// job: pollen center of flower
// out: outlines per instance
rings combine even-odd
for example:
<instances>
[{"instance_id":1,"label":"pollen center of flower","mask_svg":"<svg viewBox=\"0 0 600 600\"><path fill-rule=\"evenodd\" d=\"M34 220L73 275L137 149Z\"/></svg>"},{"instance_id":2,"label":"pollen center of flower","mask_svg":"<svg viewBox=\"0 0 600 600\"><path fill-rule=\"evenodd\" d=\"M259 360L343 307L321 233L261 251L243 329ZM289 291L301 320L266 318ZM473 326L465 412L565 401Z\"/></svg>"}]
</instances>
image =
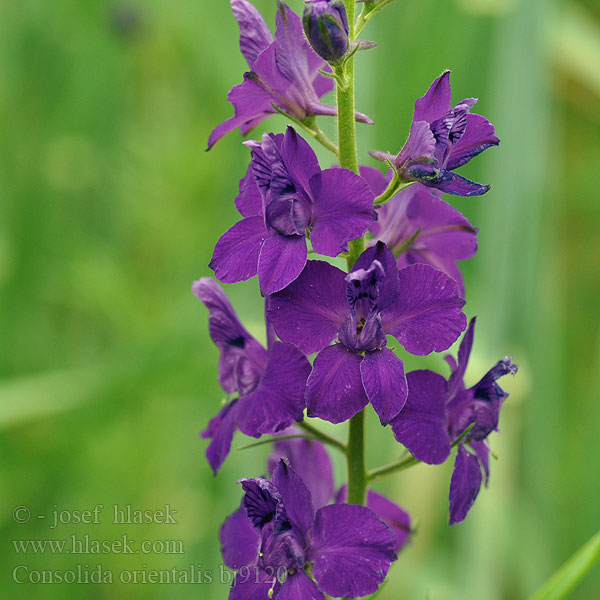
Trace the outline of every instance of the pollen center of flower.
<instances>
[{"instance_id":1,"label":"pollen center of flower","mask_svg":"<svg viewBox=\"0 0 600 600\"><path fill-rule=\"evenodd\" d=\"M311 216L310 209L307 201L293 189L292 189L272 198L266 207L266 223L273 229L279 233L286 236L295 235L305 235L307 229L309 225Z\"/></svg>"}]
</instances>

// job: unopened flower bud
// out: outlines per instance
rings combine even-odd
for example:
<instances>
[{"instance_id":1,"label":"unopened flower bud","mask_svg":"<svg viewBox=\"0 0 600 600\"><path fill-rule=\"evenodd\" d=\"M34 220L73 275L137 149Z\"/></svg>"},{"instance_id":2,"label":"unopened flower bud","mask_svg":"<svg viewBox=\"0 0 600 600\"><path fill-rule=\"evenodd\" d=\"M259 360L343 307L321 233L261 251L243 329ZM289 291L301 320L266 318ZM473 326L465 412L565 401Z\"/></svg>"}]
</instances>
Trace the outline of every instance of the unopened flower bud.
<instances>
[{"instance_id":1,"label":"unopened flower bud","mask_svg":"<svg viewBox=\"0 0 600 600\"><path fill-rule=\"evenodd\" d=\"M303 16L303 27L307 38L314 51L322 58L332 64L338 64L348 50L348 23L345 6L342 0L307 0Z\"/></svg>"}]
</instances>

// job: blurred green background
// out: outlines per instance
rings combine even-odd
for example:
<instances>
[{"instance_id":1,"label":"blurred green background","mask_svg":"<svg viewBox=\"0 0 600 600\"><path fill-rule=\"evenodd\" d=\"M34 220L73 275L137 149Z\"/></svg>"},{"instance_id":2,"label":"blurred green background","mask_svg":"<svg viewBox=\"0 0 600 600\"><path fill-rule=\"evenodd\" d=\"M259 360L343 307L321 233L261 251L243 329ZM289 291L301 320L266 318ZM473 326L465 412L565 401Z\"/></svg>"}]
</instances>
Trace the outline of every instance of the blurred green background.
<instances>
[{"instance_id":1,"label":"blurred green background","mask_svg":"<svg viewBox=\"0 0 600 600\"><path fill-rule=\"evenodd\" d=\"M238 31L227 0L0 0L0 506L2 598L226 599L228 585L220 583L219 524L240 502L236 478L262 474L266 447L232 453L216 479L208 469L199 432L217 411L223 395L216 382L217 352L207 336L207 311L190 293L191 280L211 273L207 266L215 241L236 219L233 200L250 156L235 132L204 153L208 132L233 112L225 97L247 66L238 50ZM600 162L600 6L596 0L401 0L372 21L363 34L380 46L358 57L358 109L373 116L376 125L358 127L361 159L369 148L397 151L405 139L414 101L444 68L452 68L453 99L479 95L478 110L495 124L502 143L460 171L494 187L484 198L446 198L480 228L478 255L464 266L469 315L478 315L478 330L467 382L474 382L498 359L509 353L520 365L519 376L501 381L511 396L503 411L500 434L490 439L499 460L493 462L491 480L464 524L447 527L447 495L451 464L436 468L420 466L377 485L409 510L420 525L412 546L403 552L380 599L452 600L467 597L494 600L524 599L600 527L600 333L598 316L600 260L598 169ZM82 555L17 553L11 540L69 539L72 534L98 539L179 540L184 553ZM30 570L71 570L78 564L113 571L114 585L41 585L13 583L13 568L23 564ZM215 578L211 585L122 584L117 581L120 570L188 569L190 564ZM243 321L254 334L264 338L261 303L254 280L227 289ZM167 504L177 512L178 525L113 525L113 504L156 510ZM371 467L393 460L399 452L389 429L381 433L371 417L368 460ZM52 510L88 510L101 502L105 507L100 523L51 526ZM571 597L586 600L600 597L600 568L596 568ZM275 0L254 0L270 25L274 24ZM408 361L411 367L427 365L446 373L440 356ZM32 511L29 523L14 523L13 508L24 505ZM284 128L284 118L272 117L256 133ZM335 457L341 483L344 465ZM324 167L331 158L318 149ZM303 2L289 0L298 13ZM233 447L247 442L240 434Z\"/></svg>"}]
</instances>

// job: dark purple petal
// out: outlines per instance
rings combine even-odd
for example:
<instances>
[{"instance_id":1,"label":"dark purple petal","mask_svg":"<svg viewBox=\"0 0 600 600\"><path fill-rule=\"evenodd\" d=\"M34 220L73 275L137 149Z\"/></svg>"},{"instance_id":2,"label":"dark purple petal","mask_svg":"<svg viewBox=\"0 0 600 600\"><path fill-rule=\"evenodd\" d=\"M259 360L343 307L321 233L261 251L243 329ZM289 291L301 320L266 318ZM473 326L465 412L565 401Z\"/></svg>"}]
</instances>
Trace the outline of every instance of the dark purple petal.
<instances>
[{"instance_id":1,"label":"dark purple petal","mask_svg":"<svg viewBox=\"0 0 600 600\"><path fill-rule=\"evenodd\" d=\"M481 195L485 193L490 189L491 185L485 185L474 182L458 174L442 169L440 169L436 178L427 180L417 177L422 184L439 190L446 193L468 197Z\"/></svg>"},{"instance_id":2,"label":"dark purple petal","mask_svg":"<svg viewBox=\"0 0 600 600\"><path fill-rule=\"evenodd\" d=\"M310 491L315 509L329 504L333 494L334 486L333 469L330 457L324 445L318 441L298 438L279 441L275 442L272 452L269 457L269 471L272 475L274 469L280 458L286 457L294 469L302 479ZM292 428L281 432L281 435L291 435L300 431Z\"/></svg>"},{"instance_id":3,"label":"dark purple petal","mask_svg":"<svg viewBox=\"0 0 600 600\"><path fill-rule=\"evenodd\" d=\"M490 449L487 440L480 441L476 441L470 440L469 443L470 448L474 451L483 469L485 477L485 484L487 487L489 480L489 459Z\"/></svg>"},{"instance_id":4,"label":"dark purple petal","mask_svg":"<svg viewBox=\"0 0 600 600\"><path fill-rule=\"evenodd\" d=\"M216 244L212 259L209 265L214 271L216 278L225 283L233 283L249 279L257 274L259 254L263 244L268 235L264 225L264 221L261 216L246 217L223 234Z\"/></svg>"},{"instance_id":5,"label":"dark purple petal","mask_svg":"<svg viewBox=\"0 0 600 600\"><path fill-rule=\"evenodd\" d=\"M268 314L270 321L274 326L281 340L294 344L307 354L321 350L333 340L348 313L348 306L345 293L346 288L345 273L339 269L322 261L308 261L301 275L284 289L272 296Z\"/></svg>"},{"instance_id":6,"label":"dark purple petal","mask_svg":"<svg viewBox=\"0 0 600 600\"><path fill-rule=\"evenodd\" d=\"M435 159L436 140L431 130L428 122L422 121L413 121L409 137L400 152L394 160L396 168L402 170L411 163L423 161L433 163ZM409 173L410 175L409 179L418 177Z\"/></svg>"},{"instance_id":7,"label":"dark purple petal","mask_svg":"<svg viewBox=\"0 0 600 600\"><path fill-rule=\"evenodd\" d=\"M498 145L500 141L494 134L494 126L483 116L476 114L468 114L465 133L459 141L453 145L452 149L448 158L446 168L452 170L457 168L468 162L472 158L491 146Z\"/></svg>"},{"instance_id":8,"label":"dark purple petal","mask_svg":"<svg viewBox=\"0 0 600 600\"><path fill-rule=\"evenodd\" d=\"M373 206L373 195L365 181L361 177L346 169L332 168L313 176L310 181L310 185L314 201L313 214L313 229L311 235L311 241L315 252L329 256L337 256L340 252L348 250L348 241L362 236L376 216Z\"/></svg>"},{"instance_id":9,"label":"dark purple petal","mask_svg":"<svg viewBox=\"0 0 600 600\"><path fill-rule=\"evenodd\" d=\"M308 55L314 52L305 38L300 18L284 3L278 0L278 8L276 22L276 57L278 69L289 81L294 82L305 108L308 108L309 101L316 96L311 83L311 78L309 74ZM323 60L323 65L327 64Z\"/></svg>"},{"instance_id":10,"label":"dark purple petal","mask_svg":"<svg viewBox=\"0 0 600 600\"><path fill-rule=\"evenodd\" d=\"M479 492L482 481L482 475L480 463L477 457L466 450L462 444L460 444L458 450L450 485L449 499L450 501L450 525L463 521L471 508Z\"/></svg>"},{"instance_id":11,"label":"dark purple petal","mask_svg":"<svg viewBox=\"0 0 600 600\"><path fill-rule=\"evenodd\" d=\"M441 76L434 80L426 94L415 102L413 121L425 121L428 123L432 123L438 119L442 118L449 110L451 106L451 91L449 77L451 72L447 69Z\"/></svg>"},{"instance_id":12,"label":"dark purple petal","mask_svg":"<svg viewBox=\"0 0 600 600\"><path fill-rule=\"evenodd\" d=\"M396 543L393 550L398 553L403 546L409 541L411 533L411 528L410 515L399 506L384 496L370 489L367 493L367 507L374 511L394 532L396 535Z\"/></svg>"},{"instance_id":13,"label":"dark purple petal","mask_svg":"<svg viewBox=\"0 0 600 600\"><path fill-rule=\"evenodd\" d=\"M266 353L262 345L251 336L239 321L233 308L223 290L211 278L203 278L193 283L192 291L205 305L209 310L209 332L212 340L221 351L219 367L219 383L226 392L230 394L236 392L243 394L247 393L255 389L266 364Z\"/></svg>"},{"instance_id":14,"label":"dark purple petal","mask_svg":"<svg viewBox=\"0 0 600 600\"><path fill-rule=\"evenodd\" d=\"M408 391L403 362L390 350L384 347L380 350L366 352L360 367L363 385L369 399L383 426L387 425L404 407Z\"/></svg>"},{"instance_id":15,"label":"dark purple petal","mask_svg":"<svg viewBox=\"0 0 600 600\"><path fill-rule=\"evenodd\" d=\"M314 512L311 495L307 487L300 477L289 464L282 458L273 473L273 484L277 487L283 503L287 517L292 525L301 535L305 537L313 524L314 518Z\"/></svg>"},{"instance_id":16,"label":"dark purple petal","mask_svg":"<svg viewBox=\"0 0 600 600\"><path fill-rule=\"evenodd\" d=\"M469 360L473 343L476 320L476 317L472 318L460 344L458 355L458 361L456 369L454 369L448 381L448 397L451 398L459 391L464 390L464 384L463 380Z\"/></svg>"},{"instance_id":17,"label":"dark purple petal","mask_svg":"<svg viewBox=\"0 0 600 600\"><path fill-rule=\"evenodd\" d=\"M386 177L379 169L373 167L360 165L359 170L360 175L366 181L373 194L376 196L381 194L386 188L391 178L391 169L389 172L390 177Z\"/></svg>"},{"instance_id":18,"label":"dark purple petal","mask_svg":"<svg viewBox=\"0 0 600 600\"><path fill-rule=\"evenodd\" d=\"M394 532L378 518L373 511L363 506L342 504L325 506L317 511L314 525L312 547L309 558L314 562L313 574L320 588L331 596L353 598L375 592L384 579L391 563L397 559L394 549L397 541Z\"/></svg>"},{"instance_id":19,"label":"dark purple petal","mask_svg":"<svg viewBox=\"0 0 600 600\"><path fill-rule=\"evenodd\" d=\"M475 413L475 425L470 434L471 439L480 441L486 438L493 430L497 430L500 410L504 401L508 396L495 380L509 373L514 375L517 371L517 367L507 356L504 360L500 361L474 386L469 390L473 395L473 405Z\"/></svg>"},{"instance_id":20,"label":"dark purple petal","mask_svg":"<svg viewBox=\"0 0 600 600\"><path fill-rule=\"evenodd\" d=\"M373 261L378 261L382 267L384 272L383 276L378 281L378 290L376 304L378 310L380 311L388 307L397 299L399 292L398 270L394 256L383 242L379 242L374 246L367 249L361 254L352 268L351 273L361 269L366 270L370 268Z\"/></svg>"},{"instance_id":21,"label":"dark purple petal","mask_svg":"<svg viewBox=\"0 0 600 600\"><path fill-rule=\"evenodd\" d=\"M254 72L244 74L244 82L230 89L226 99L233 104L235 115L219 125L210 134L207 150L211 149L214 144L225 135L238 127L242 128L244 134L249 131L249 127L244 127L245 123L255 126L267 116L276 111L272 108L272 103L282 97L280 88L277 98L271 92ZM264 63L274 56L274 43L260 55L256 65L262 67L262 71L268 72L269 65ZM284 90L290 84L275 71L274 75L280 78L275 82Z\"/></svg>"},{"instance_id":22,"label":"dark purple petal","mask_svg":"<svg viewBox=\"0 0 600 600\"><path fill-rule=\"evenodd\" d=\"M236 570L251 564L257 559L260 547L259 546L260 539L258 533L253 527L244 509L241 505L235 512L228 516L221 527L219 537L221 544L221 550L225 564L230 568Z\"/></svg>"},{"instance_id":23,"label":"dark purple petal","mask_svg":"<svg viewBox=\"0 0 600 600\"><path fill-rule=\"evenodd\" d=\"M231 347L244 347L249 341L255 341L239 320L227 296L220 286L212 278L204 277L194 282L192 288L194 295L209 309L209 333L212 340L219 349L225 350Z\"/></svg>"},{"instance_id":24,"label":"dark purple petal","mask_svg":"<svg viewBox=\"0 0 600 600\"><path fill-rule=\"evenodd\" d=\"M276 578L276 573L268 573L258 566L251 566L246 569L242 569L235 577L234 582L231 588L228 600L269 600L269 593L273 588L273 593L272 597L276 599L281 586Z\"/></svg>"},{"instance_id":25,"label":"dark purple petal","mask_svg":"<svg viewBox=\"0 0 600 600\"><path fill-rule=\"evenodd\" d=\"M472 390L463 390L455 391L454 397L447 395L450 400L447 404L448 417L447 424L447 429L451 440L456 440L475 420L475 402L473 396Z\"/></svg>"},{"instance_id":26,"label":"dark purple petal","mask_svg":"<svg viewBox=\"0 0 600 600\"><path fill-rule=\"evenodd\" d=\"M267 524L272 522L276 515L281 512L281 498L277 489L271 482L261 477L251 479L241 479L238 481L242 486L245 493L242 501L242 505L249 520L255 528L261 529Z\"/></svg>"},{"instance_id":27,"label":"dark purple petal","mask_svg":"<svg viewBox=\"0 0 600 600\"><path fill-rule=\"evenodd\" d=\"M258 437L263 434L271 434L286 428L295 422L303 420L303 412L305 406L304 393L306 382L311 370L310 364L304 355L296 348L290 345L279 342L275 342L270 350L267 364L264 373L258 386L254 392L239 399L236 418L239 428L247 435Z\"/></svg>"},{"instance_id":28,"label":"dark purple petal","mask_svg":"<svg viewBox=\"0 0 600 600\"><path fill-rule=\"evenodd\" d=\"M263 197L266 197L268 191L272 189L275 194L280 194L283 190L294 187L281 156L281 147L283 139L283 135L279 134L268 134L264 133L261 142L249 140L243 144L251 148L252 158L251 166L254 177L258 187Z\"/></svg>"},{"instance_id":29,"label":"dark purple petal","mask_svg":"<svg viewBox=\"0 0 600 600\"><path fill-rule=\"evenodd\" d=\"M310 189L310 180L313 175L320 173L320 169L316 155L309 144L300 136L296 132L292 127L288 126L281 147L281 155L288 173L296 188L300 188L308 192Z\"/></svg>"},{"instance_id":30,"label":"dark purple petal","mask_svg":"<svg viewBox=\"0 0 600 600\"><path fill-rule=\"evenodd\" d=\"M396 535L396 543L393 550L398 553L403 546L410 540L411 530L410 515L399 506L384 496L372 490L368 490L366 498L366 506L378 515L378 517L392 529ZM336 503L347 503L347 486L343 485L339 490L336 497Z\"/></svg>"},{"instance_id":31,"label":"dark purple petal","mask_svg":"<svg viewBox=\"0 0 600 600\"><path fill-rule=\"evenodd\" d=\"M308 254L304 236L284 236L278 233L274 233L265 240L261 250L258 265L258 270L261 292L263 296L269 295L281 290L296 279L306 264Z\"/></svg>"},{"instance_id":32,"label":"dark purple petal","mask_svg":"<svg viewBox=\"0 0 600 600\"><path fill-rule=\"evenodd\" d=\"M206 457L215 475L221 467L229 452L235 429L235 410L236 400L223 407L223 408L210 422L208 426L200 435L204 438L212 439L206 450Z\"/></svg>"},{"instance_id":33,"label":"dark purple petal","mask_svg":"<svg viewBox=\"0 0 600 600\"><path fill-rule=\"evenodd\" d=\"M251 3L244 0L231 0L231 5L234 16L240 27L240 48L242 53L246 59L251 69L258 55L268 46L273 42L273 37L264 20L258 11Z\"/></svg>"},{"instance_id":34,"label":"dark purple petal","mask_svg":"<svg viewBox=\"0 0 600 600\"><path fill-rule=\"evenodd\" d=\"M319 590L315 582L303 571L297 571L287 577L286 582L282 585L280 593L276 596L277 600L325 600L323 593Z\"/></svg>"},{"instance_id":35,"label":"dark purple petal","mask_svg":"<svg viewBox=\"0 0 600 600\"><path fill-rule=\"evenodd\" d=\"M460 309L466 302L458 296L458 287L456 282L443 273L427 265L418 264L407 267L399 271L400 288L401 292L397 300L381 314L385 332L395 336L407 351L416 355L426 355L433 351L439 352L448 348L465 328L467 324L466 317Z\"/></svg>"},{"instance_id":36,"label":"dark purple petal","mask_svg":"<svg viewBox=\"0 0 600 600\"><path fill-rule=\"evenodd\" d=\"M239 189L239 193L235 200L236 209L245 217L257 216L262 215L263 210L262 205L262 197L255 180L252 170L252 164L250 164L245 176L240 180Z\"/></svg>"},{"instance_id":37,"label":"dark purple petal","mask_svg":"<svg viewBox=\"0 0 600 600\"><path fill-rule=\"evenodd\" d=\"M264 50L258 57L251 72L244 77L253 81L265 91L265 93L269 94L270 100L291 114L301 118L306 109L299 105L296 99L290 96L290 92L292 85L289 79L279 69L277 56L278 50L277 41Z\"/></svg>"},{"instance_id":38,"label":"dark purple petal","mask_svg":"<svg viewBox=\"0 0 600 600\"><path fill-rule=\"evenodd\" d=\"M449 437L446 428L446 381L441 375L427 370L420 370L409 373L407 377L408 389L408 396L405 406L398 416L392 420L391 425L394 435L398 441L408 448L413 455L419 460L430 464L441 464L449 457L451 449Z\"/></svg>"},{"instance_id":39,"label":"dark purple petal","mask_svg":"<svg viewBox=\"0 0 600 600\"><path fill-rule=\"evenodd\" d=\"M307 412L308 416L321 418L332 423L340 423L349 419L365 407L368 403L361 377L360 365L362 357L348 350L341 344L335 344L321 351L315 359L312 372L307 382L306 392Z\"/></svg>"}]
</instances>

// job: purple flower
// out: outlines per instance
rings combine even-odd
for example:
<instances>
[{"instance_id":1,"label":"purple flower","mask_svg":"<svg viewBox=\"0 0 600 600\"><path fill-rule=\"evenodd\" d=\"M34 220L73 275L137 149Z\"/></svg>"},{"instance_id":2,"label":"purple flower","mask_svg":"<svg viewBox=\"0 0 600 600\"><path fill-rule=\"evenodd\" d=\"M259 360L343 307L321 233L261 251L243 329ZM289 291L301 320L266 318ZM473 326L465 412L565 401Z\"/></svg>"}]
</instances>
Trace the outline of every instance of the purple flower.
<instances>
[{"instance_id":1,"label":"purple flower","mask_svg":"<svg viewBox=\"0 0 600 600\"><path fill-rule=\"evenodd\" d=\"M240 27L240 48L249 65L250 71L244 74L244 82L232 88L226 97L234 106L235 115L215 128L209 137L208 150L221 138L238 127L244 135L271 114L276 113L273 104L285 113L302 122L308 117L316 115L337 115L337 108L320 103L319 98L333 89L333 79L320 74L318 70L329 69L327 63L314 53L304 36L300 18L283 3L278 0L275 41L261 15L251 3L245 0L231 0L232 11ZM356 113L357 120L367 123L373 123L366 115Z\"/></svg>"},{"instance_id":2,"label":"purple flower","mask_svg":"<svg viewBox=\"0 0 600 600\"><path fill-rule=\"evenodd\" d=\"M321 171L315 154L307 142L298 135L292 127L288 127L285 135L264 134L262 142L246 142L252 149L252 159L248 172L240 184L240 194L236 200L236 205L244 218L227 231L218 241L210 265L219 280L226 283L238 282L258 274L262 295L268 295L280 290L293 281L301 272L307 261L306 235L310 235L313 248L317 253L332 256L348 250L348 242L363 235L376 215L373 206L373 195L367 184L361 177L346 169L334 168Z\"/></svg>"},{"instance_id":3,"label":"purple flower","mask_svg":"<svg viewBox=\"0 0 600 600\"><path fill-rule=\"evenodd\" d=\"M446 71L434 81L426 94L415 102L415 108L409 137L402 149L396 157L379 152L371 153L373 157L383 160L388 157L394 164L403 182L418 181L424 185L451 194L466 196L476 196L485 193L490 187L469 180L451 171L469 162L472 158L491 146L499 144L499 140L494 134L494 127L481 115L471 114L470 110L478 100L474 98L466 98L451 109L450 71Z\"/></svg>"},{"instance_id":4,"label":"purple flower","mask_svg":"<svg viewBox=\"0 0 600 600\"><path fill-rule=\"evenodd\" d=\"M464 520L479 492L482 481L482 468L485 475L486 486L489 478L489 448L486 437L497 428L501 406L508 395L495 381L503 375L517 373L517 366L507 357L489 370L479 382L466 390L463 380L473 342L475 319L472 319L460 345L457 364L451 356L446 357L453 371L448 381L440 375L428 370L412 371L407 377L409 390L407 402L402 413L390 423L397 440L406 446L416 458L429 464L442 464L451 453L451 444L473 426L459 445L450 486L450 525Z\"/></svg>"},{"instance_id":5,"label":"purple flower","mask_svg":"<svg viewBox=\"0 0 600 600\"><path fill-rule=\"evenodd\" d=\"M459 296L456 282L443 273L427 265L413 265L398 271L394 256L380 241L376 246L363 251L349 275L325 262L309 261L302 273L294 282L271 298L269 318L281 340L295 345L306 353L318 352L306 389L307 413L337 424L350 418L371 402L383 425L389 423L403 408L408 393L403 363L392 350L386 348L386 334L392 334L411 354L422 355L447 349L466 327L466 316L460 311L465 302ZM329 345L336 337L340 343Z\"/></svg>"},{"instance_id":6,"label":"purple flower","mask_svg":"<svg viewBox=\"0 0 600 600\"><path fill-rule=\"evenodd\" d=\"M206 451L207 460L216 474L229 452L234 432L238 428L247 435L255 437L285 429L294 422L303 420L305 382L310 372L310 365L305 356L291 345L275 342L269 345L268 351L250 335L240 322L231 304L222 289L211 278L203 278L193 283L193 293L209 308L209 331L211 338L220 350L219 381L224 391L237 397L224 406L210 422L202 437L212 439Z\"/></svg>"},{"instance_id":7,"label":"purple flower","mask_svg":"<svg viewBox=\"0 0 600 600\"><path fill-rule=\"evenodd\" d=\"M374 240L368 243L373 244L382 240L397 258L397 263L399 268L414 264L428 264L443 271L458 282L461 296L465 295L463 278L456 261L470 259L477 251L477 231L461 213L439 198L434 191L417 184L402 190L388 202L378 209L378 220L371 225L370 230L374 236ZM386 178L377 168L361 166L360 173L367 182L375 195L381 194L385 189L392 176L391 171Z\"/></svg>"},{"instance_id":8,"label":"purple flower","mask_svg":"<svg viewBox=\"0 0 600 600\"><path fill-rule=\"evenodd\" d=\"M375 592L384 579L391 563L397 559L394 550L396 535L369 508L357 505L337 504L321 507L315 513L310 492L300 477L286 460L281 460L273 472L272 482L262 478L240 480L245 493L241 507L224 521L220 535L224 561L230 568L239 569L229 595L230 600L325 600L323 592L333 597L355 598ZM312 564L313 581L305 570Z\"/></svg>"},{"instance_id":9,"label":"purple flower","mask_svg":"<svg viewBox=\"0 0 600 600\"><path fill-rule=\"evenodd\" d=\"M272 475L281 458L286 458L310 491L315 509L328 505L332 498L334 489L333 468L329 455L324 445L316 440L299 439L278 440L274 445L273 450L268 459L268 471ZM410 516L406 511L384 496L372 490L367 491L366 506L376 513L381 520L389 526L396 536L394 550L397 554L403 546L409 541L411 533ZM347 498L347 489L345 485L337 491L335 503L345 503ZM281 433L284 435L298 433L297 429L292 428Z\"/></svg>"},{"instance_id":10,"label":"purple flower","mask_svg":"<svg viewBox=\"0 0 600 600\"><path fill-rule=\"evenodd\" d=\"M314 51L322 58L333 65L339 63L348 50L349 42L349 29L346 10L343 0L306 0L303 16L303 25L306 36Z\"/></svg>"}]
</instances>

